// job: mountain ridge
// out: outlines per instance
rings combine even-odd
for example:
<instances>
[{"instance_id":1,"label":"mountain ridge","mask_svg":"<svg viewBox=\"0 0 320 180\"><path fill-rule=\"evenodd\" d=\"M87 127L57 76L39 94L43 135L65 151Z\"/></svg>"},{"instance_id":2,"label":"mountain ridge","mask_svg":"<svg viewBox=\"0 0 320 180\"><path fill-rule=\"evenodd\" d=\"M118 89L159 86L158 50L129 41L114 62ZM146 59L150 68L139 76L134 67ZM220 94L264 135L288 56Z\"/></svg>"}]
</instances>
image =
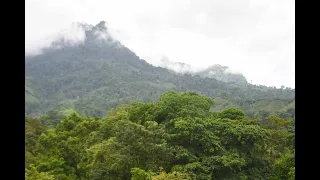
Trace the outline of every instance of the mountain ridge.
<instances>
[{"instance_id":1,"label":"mountain ridge","mask_svg":"<svg viewBox=\"0 0 320 180\"><path fill-rule=\"evenodd\" d=\"M108 32L108 27L104 28L106 22L100 22L95 26L85 25L85 38L82 43L72 44L65 43L64 39L53 43L53 46L44 50L42 54L31 56L26 56L25 60L26 70L27 88L31 88L37 101L26 98L26 114L40 115L52 109L61 109L61 102L64 109L73 108L82 114L102 116L106 114L107 110L115 107L120 104L129 103L135 100L142 101L150 101L155 100L161 94L169 90L184 91L192 91L212 97L220 97L238 105L241 99L255 100L260 99L272 100L279 97L285 100L290 99L294 99L294 90L288 89L278 89L271 87L253 85L243 81L239 83L235 83L226 78L221 77L226 73L220 73L221 78L209 76L207 72L197 73L193 74L189 73L182 74L172 73L172 70L151 65L111 36ZM221 65L216 67L226 67ZM187 67L188 65L180 64ZM208 68L212 71L211 67Z\"/></svg>"}]
</instances>

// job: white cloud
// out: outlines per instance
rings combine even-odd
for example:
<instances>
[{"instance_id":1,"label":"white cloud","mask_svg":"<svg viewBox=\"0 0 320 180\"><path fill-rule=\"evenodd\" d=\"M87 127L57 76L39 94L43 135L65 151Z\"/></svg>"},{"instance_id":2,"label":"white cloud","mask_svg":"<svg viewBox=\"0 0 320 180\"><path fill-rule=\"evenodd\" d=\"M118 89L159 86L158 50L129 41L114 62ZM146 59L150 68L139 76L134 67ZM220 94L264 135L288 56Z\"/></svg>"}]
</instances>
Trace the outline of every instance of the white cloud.
<instances>
[{"instance_id":1,"label":"white cloud","mask_svg":"<svg viewBox=\"0 0 320 180\"><path fill-rule=\"evenodd\" d=\"M224 72L224 73L233 74L242 74L240 71L232 69L233 68L228 67Z\"/></svg>"},{"instance_id":2,"label":"white cloud","mask_svg":"<svg viewBox=\"0 0 320 180\"><path fill-rule=\"evenodd\" d=\"M295 87L294 38L294 0L270 0L266 1L256 0L175 0L137 0L133 1L127 0L93 0L89 1L81 0L57 0L53 1L45 0L26 0L26 52L35 52L41 47L48 45L52 40L53 34L68 27L74 21L90 23L95 25L102 20L107 21L109 30L112 35L147 61L156 65L161 63L160 59L164 56L168 57L171 61L181 62L189 64L196 68L203 68L215 64L229 66L234 71L240 71L250 80L254 83L279 87L283 85L291 87Z\"/></svg>"}]
</instances>

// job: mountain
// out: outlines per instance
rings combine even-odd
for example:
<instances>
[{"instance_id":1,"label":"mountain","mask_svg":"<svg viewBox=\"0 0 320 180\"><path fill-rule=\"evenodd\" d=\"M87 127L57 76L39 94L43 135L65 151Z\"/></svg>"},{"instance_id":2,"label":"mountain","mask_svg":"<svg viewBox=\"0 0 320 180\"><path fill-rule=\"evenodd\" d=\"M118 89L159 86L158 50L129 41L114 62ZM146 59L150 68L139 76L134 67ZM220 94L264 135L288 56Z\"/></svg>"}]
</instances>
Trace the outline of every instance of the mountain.
<instances>
[{"instance_id":1,"label":"mountain","mask_svg":"<svg viewBox=\"0 0 320 180\"><path fill-rule=\"evenodd\" d=\"M181 74L173 72L172 68L155 67L140 58L128 48L112 37L108 31L104 21L100 21L96 26L78 23L78 27L84 31L85 35L84 41L79 43L70 43L67 39L63 38L59 39L53 43L51 47L43 49L42 54L25 57L25 110L27 115L40 116L48 112L68 112L75 109L79 114L94 116L102 116L106 115L107 111L120 105L134 101L155 101L161 94L170 90L180 91L192 91L218 100L215 106L225 107L231 105L239 107L247 113L252 114L251 109L260 109L251 107L258 101L279 102L279 108L267 110L272 114L281 113L277 111L282 109L294 100L295 96L295 90L289 89L277 89L273 87L258 86L247 83L243 75L228 72L228 67L217 65L196 73L183 73ZM179 64L186 69L189 69L189 65ZM253 116L258 112L253 112Z\"/></svg>"}]
</instances>

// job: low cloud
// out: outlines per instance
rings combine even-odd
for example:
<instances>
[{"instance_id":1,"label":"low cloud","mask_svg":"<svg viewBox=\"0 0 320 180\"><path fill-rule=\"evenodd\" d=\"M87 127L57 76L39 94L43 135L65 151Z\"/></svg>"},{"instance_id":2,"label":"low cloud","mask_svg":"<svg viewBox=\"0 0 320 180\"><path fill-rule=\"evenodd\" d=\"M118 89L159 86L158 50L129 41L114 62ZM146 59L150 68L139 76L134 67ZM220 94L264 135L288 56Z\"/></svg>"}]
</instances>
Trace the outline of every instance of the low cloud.
<instances>
[{"instance_id":1,"label":"low cloud","mask_svg":"<svg viewBox=\"0 0 320 180\"><path fill-rule=\"evenodd\" d=\"M85 39L85 30L77 23L72 23L69 27L62 29L58 32L57 33L53 33L42 38L40 38L35 41L30 41L26 42L26 45L25 54L30 56L31 55L36 55L41 54L43 49L46 48L50 47L54 42L58 40L62 41L66 44L71 45L77 45L83 43ZM60 47L59 43L55 48L59 48Z\"/></svg>"},{"instance_id":2,"label":"low cloud","mask_svg":"<svg viewBox=\"0 0 320 180\"><path fill-rule=\"evenodd\" d=\"M80 43L83 43L85 39L85 31L79 24L75 23L74 23L67 29L65 29L60 32L59 32L55 38L56 39L62 38L68 42L72 45L76 45Z\"/></svg>"},{"instance_id":3,"label":"low cloud","mask_svg":"<svg viewBox=\"0 0 320 180\"><path fill-rule=\"evenodd\" d=\"M53 48L57 49L61 48L66 45L71 46L79 45L84 43L87 37L86 36L86 31L93 31L93 34L97 40L115 44L115 47L122 47L122 45L116 40L115 40L107 30L108 29L107 24L102 24L103 28L93 30L94 26L93 25L89 25L85 23L74 22L67 27L62 29L57 32L38 39L34 44L30 41L26 42L26 46L25 53L27 56L31 56L41 54L45 48Z\"/></svg>"},{"instance_id":4,"label":"low cloud","mask_svg":"<svg viewBox=\"0 0 320 180\"><path fill-rule=\"evenodd\" d=\"M160 1L140 0L131 1L127 0L93 0L89 1L77 0L57 0L53 1L45 0L26 0L26 48L26 52L35 52L42 46L50 46L51 35L66 27L73 22L86 22L90 24L96 24L105 19L110 26L108 30L112 36L149 63L156 65L161 64L161 59L165 54L171 61L189 64L194 68L205 68L214 64L221 64L240 71L247 79L253 83L279 87L283 85L291 87L295 87L294 68L294 44L295 4L294 0L270 0L266 1L256 0L173 0L164 0ZM173 68L184 71L178 68Z\"/></svg>"},{"instance_id":5,"label":"low cloud","mask_svg":"<svg viewBox=\"0 0 320 180\"><path fill-rule=\"evenodd\" d=\"M180 74L184 74L186 73L193 74L197 74L197 73L208 69L215 68L222 70L223 70L223 73L228 74L235 74L242 75L242 73L238 70L229 67L218 65L214 65L204 68L198 68L191 66L191 65L179 62L176 62L169 60L169 58L165 56L163 56L160 61L161 62L156 65L165 68L166 68ZM216 71L210 70L207 72L212 75L216 74Z\"/></svg>"},{"instance_id":6,"label":"low cloud","mask_svg":"<svg viewBox=\"0 0 320 180\"><path fill-rule=\"evenodd\" d=\"M173 71L177 73L183 74L188 73L192 74L197 72L201 70L201 69L193 67L191 65L179 62L176 62L169 60L169 58L165 56L163 56L160 61L160 63L157 63L156 66L159 66Z\"/></svg>"},{"instance_id":7,"label":"low cloud","mask_svg":"<svg viewBox=\"0 0 320 180\"><path fill-rule=\"evenodd\" d=\"M108 34L106 33L108 32L96 31L94 33L97 37L100 41L101 40L108 41L110 38Z\"/></svg>"},{"instance_id":8,"label":"low cloud","mask_svg":"<svg viewBox=\"0 0 320 180\"><path fill-rule=\"evenodd\" d=\"M224 73L235 74L242 74L240 71L233 69L229 67L224 71Z\"/></svg>"}]
</instances>

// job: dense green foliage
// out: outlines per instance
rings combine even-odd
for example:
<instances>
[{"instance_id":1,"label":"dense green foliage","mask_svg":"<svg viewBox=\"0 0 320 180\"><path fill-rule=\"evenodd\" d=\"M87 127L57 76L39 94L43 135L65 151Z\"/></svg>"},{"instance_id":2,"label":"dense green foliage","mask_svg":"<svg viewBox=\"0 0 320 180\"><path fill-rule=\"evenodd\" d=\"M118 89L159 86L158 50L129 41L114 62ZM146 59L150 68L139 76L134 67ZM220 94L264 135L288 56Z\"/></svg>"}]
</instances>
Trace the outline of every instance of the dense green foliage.
<instances>
[{"instance_id":1,"label":"dense green foliage","mask_svg":"<svg viewBox=\"0 0 320 180\"><path fill-rule=\"evenodd\" d=\"M62 41L47 49L41 54L36 56L26 57L25 64L25 97L25 110L28 116L39 117L44 114L49 113L55 119L52 123L56 124L61 117L67 117L65 111L75 110L82 116L88 115L102 117L106 115L107 111L120 105L129 103L135 100L146 102L156 101L161 94L170 90L174 90L178 92L192 91L215 99L216 103L212 110L221 110L225 108L236 107L244 111L248 117L262 119L270 115L281 115L282 118L291 118L294 113L294 104L295 90L288 88L279 89L263 86L258 86L247 83L244 77L235 75L231 76L220 72L207 78L204 71L196 75L174 73L164 68L152 66L137 56L131 51L110 37L108 40L100 40L96 32L104 32L108 34L103 22L95 26L88 26L86 32L86 38L83 44L70 46Z\"/></svg>"},{"instance_id":2,"label":"dense green foliage","mask_svg":"<svg viewBox=\"0 0 320 180\"><path fill-rule=\"evenodd\" d=\"M247 117L241 110L234 108L229 108L213 112L209 110L215 102L211 98L192 92L186 92L178 93L173 90L161 95L157 102L135 102L121 105L109 111L108 115L102 119L83 116L73 113L67 116L54 127L49 127L40 123L40 119L26 117L26 142L25 146L26 152L26 179L57 179L76 180L80 179L97 180L107 179L114 180L170 180L194 179L198 180L219 179L249 179L267 180L272 179L281 180L294 179L295 163L294 159L295 149L295 136L291 119L284 119L277 116L268 116L263 124L258 120ZM51 116L46 116L47 122Z\"/></svg>"}]
</instances>

